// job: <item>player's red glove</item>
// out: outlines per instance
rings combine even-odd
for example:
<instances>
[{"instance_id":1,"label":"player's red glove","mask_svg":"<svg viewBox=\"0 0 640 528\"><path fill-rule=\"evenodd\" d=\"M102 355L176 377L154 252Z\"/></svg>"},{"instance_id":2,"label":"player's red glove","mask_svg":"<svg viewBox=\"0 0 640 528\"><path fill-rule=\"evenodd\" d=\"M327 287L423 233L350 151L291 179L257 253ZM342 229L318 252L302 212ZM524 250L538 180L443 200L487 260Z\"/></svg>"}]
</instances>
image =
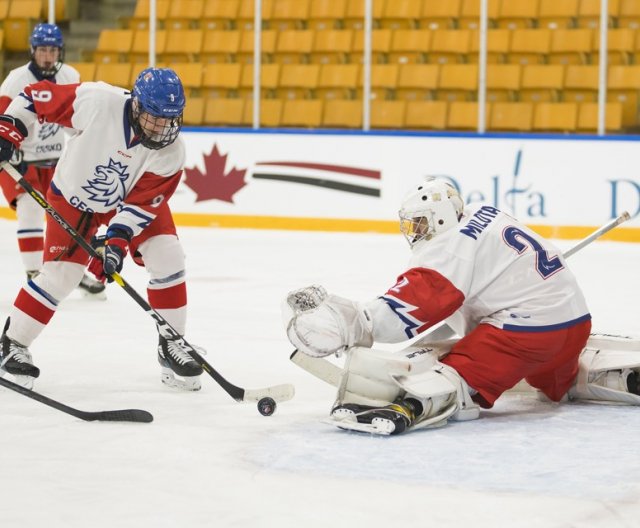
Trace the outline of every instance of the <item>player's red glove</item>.
<instances>
[{"instance_id":1,"label":"player's red glove","mask_svg":"<svg viewBox=\"0 0 640 528\"><path fill-rule=\"evenodd\" d=\"M9 161L13 156L15 151L20 148L21 143L28 134L28 132L23 122L18 119L8 115L0 115L0 162Z\"/></svg>"}]
</instances>

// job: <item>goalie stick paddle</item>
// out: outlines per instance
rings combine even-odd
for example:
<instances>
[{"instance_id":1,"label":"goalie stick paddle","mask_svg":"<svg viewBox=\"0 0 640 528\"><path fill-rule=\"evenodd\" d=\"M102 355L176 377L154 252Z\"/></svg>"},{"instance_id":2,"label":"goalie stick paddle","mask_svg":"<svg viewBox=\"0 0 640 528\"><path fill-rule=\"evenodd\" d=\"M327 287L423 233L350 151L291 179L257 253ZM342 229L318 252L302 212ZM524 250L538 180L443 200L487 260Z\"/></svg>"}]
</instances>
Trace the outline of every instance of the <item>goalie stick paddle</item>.
<instances>
[{"instance_id":1,"label":"goalie stick paddle","mask_svg":"<svg viewBox=\"0 0 640 528\"><path fill-rule=\"evenodd\" d=\"M144 410L136 409L113 410L92 412L79 410L47 397L24 387L20 385L0 377L0 385L57 410L86 421L102 421L125 422L150 423L154 420L152 414Z\"/></svg>"},{"instance_id":2,"label":"goalie stick paddle","mask_svg":"<svg viewBox=\"0 0 640 528\"><path fill-rule=\"evenodd\" d=\"M149 304L134 288L129 285L119 273L115 273L110 276L155 322L160 334L167 339L173 341L187 352L232 398L238 402L256 402L265 397L270 397L279 402L286 401L294 397L294 387L290 384L286 384L269 387L263 389L247 390L231 383L220 374L171 326L169 322L156 311ZM73 239L87 254L94 258L102 258L98 253L47 201L9 162L2 162L0 167L6 171Z\"/></svg>"}]
</instances>

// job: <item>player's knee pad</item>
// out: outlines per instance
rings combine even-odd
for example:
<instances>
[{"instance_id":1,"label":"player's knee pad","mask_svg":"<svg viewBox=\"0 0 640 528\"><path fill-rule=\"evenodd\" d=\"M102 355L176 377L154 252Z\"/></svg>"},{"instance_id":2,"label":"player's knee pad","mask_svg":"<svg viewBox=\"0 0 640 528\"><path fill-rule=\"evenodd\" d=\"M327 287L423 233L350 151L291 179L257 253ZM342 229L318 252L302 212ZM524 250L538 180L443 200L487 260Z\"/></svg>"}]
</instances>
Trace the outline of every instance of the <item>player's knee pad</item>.
<instances>
[{"instance_id":1,"label":"player's knee pad","mask_svg":"<svg viewBox=\"0 0 640 528\"><path fill-rule=\"evenodd\" d=\"M41 289L51 296L60 301L67 297L78 285L83 276L85 267L84 265L71 262L57 261L49 261L44 263L39 273L32 281Z\"/></svg>"},{"instance_id":2,"label":"player's knee pad","mask_svg":"<svg viewBox=\"0 0 640 528\"><path fill-rule=\"evenodd\" d=\"M140 245L139 250L142 255L145 266L149 274L151 283L157 282L163 285L168 286L185 281L185 258L183 249L181 243L175 235L159 235L150 238Z\"/></svg>"},{"instance_id":3,"label":"player's knee pad","mask_svg":"<svg viewBox=\"0 0 640 528\"><path fill-rule=\"evenodd\" d=\"M16 209L18 230L43 230L44 222L42 208L32 197L26 194L20 194L16 200Z\"/></svg>"},{"instance_id":4,"label":"player's knee pad","mask_svg":"<svg viewBox=\"0 0 640 528\"><path fill-rule=\"evenodd\" d=\"M567 392L570 400L592 400L624 403L634 405L640 405L640 339L617 336L594 335L590 337L585 348L582 352L579 361L579 371L574 386Z\"/></svg>"}]
</instances>

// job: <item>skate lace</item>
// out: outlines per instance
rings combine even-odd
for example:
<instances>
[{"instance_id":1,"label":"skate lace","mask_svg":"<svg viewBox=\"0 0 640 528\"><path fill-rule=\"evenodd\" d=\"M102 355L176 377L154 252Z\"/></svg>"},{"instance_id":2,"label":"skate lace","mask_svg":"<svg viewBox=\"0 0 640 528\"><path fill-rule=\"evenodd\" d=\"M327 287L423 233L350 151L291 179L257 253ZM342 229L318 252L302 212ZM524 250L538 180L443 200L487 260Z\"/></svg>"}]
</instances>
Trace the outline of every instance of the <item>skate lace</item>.
<instances>
[{"instance_id":1,"label":"skate lace","mask_svg":"<svg viewBox=\"0 0 640 528\"><path fill-rule=\"evenodd\" d=\"M182 365L194 360L183 348L177 345L171 341L167 341L167 348L168 352L175 361Z\"/></svg>"},{"instance_id":2,"label":"skate lace","mask_svg":"<svg viewBox=\"0 0 640 528\"><path fill-rule=\"evenodd\" d=\"M2 361L0 366L4 366L9 360L13 359L18 362L28 364L33 364L32 357L30 353L27 348L19 345L12 341L10 341L9 353Z\"/></svg>"}]
</instances>

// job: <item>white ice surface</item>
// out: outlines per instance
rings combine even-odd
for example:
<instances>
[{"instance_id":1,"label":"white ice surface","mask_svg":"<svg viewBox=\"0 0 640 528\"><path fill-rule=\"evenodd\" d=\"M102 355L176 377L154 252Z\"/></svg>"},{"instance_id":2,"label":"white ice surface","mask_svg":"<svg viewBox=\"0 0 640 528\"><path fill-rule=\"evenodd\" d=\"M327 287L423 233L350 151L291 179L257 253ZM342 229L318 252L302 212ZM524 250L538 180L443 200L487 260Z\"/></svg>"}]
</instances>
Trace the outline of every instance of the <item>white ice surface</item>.
<instances>
[{"instance_id":1,"label":"white ice surface","mask_svg":"<svg viewBox=\"0 0 640 528\"><path fill-rule=\"evenodd\" d=\"M410 252L401 236L229 230L181 229L181 235L188 257L190 315L187 339L208 349L207 360L233 383L250 389L291 381L298 393L269 419L259 415L255 406L235 403L206 375L201 393L177 393L160 384L155 348L157 338L152 320L117 286L111 284L107 302L86 301L76 292L64 304L31 350L42 373L34 388L41 393L86 411L139 407L154 413L153 424L88 423L73 418L0 387L0 526L5 528L288 527L416 526L494 528L634 528L640 526L640 408L597 405L557 405L541 403L530 396L506 395L478 420L386 439L346 433L319 422L331 407L335 391L287 361L291 350L280 324L280 302L288 290L316 282L343 296L364 300L385 291L405 265ZM571 258L570 264L582 283L594 317L594 330L639 335L640 245L598 242ZM5 248L0 257L0 314L7 314L24 277L15 246L13 221L0 220L0 238ZM129 262L122 275L143 295L146 283L144 271Z\"/></svg>"}]
</instances>

